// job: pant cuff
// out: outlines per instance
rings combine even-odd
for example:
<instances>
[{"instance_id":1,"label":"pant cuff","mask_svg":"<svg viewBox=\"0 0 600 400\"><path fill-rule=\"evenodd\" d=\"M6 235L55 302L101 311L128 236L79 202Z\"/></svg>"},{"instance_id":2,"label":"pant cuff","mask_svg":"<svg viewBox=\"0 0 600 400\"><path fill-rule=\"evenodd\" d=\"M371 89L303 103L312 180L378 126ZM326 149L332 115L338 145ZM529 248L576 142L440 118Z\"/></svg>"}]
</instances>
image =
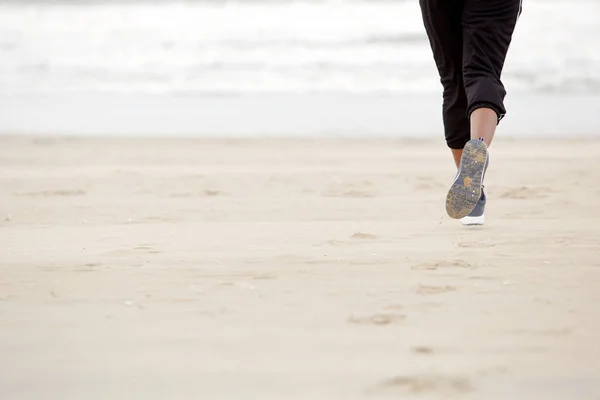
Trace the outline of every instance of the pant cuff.
<instances>
[{"instance_id":1,"label":"pant cuff","mask_svg":"<svg viewBox=\"0 0 600 400\"><path fill-rule=\"evenodd\" d=\"M499 122L503 119L506 114L506 112L503 107L500 107L492 103L488 102L476 102L469 107L468 112L468 118L470 121L471 115L475 110L482 108L488 108L493 110L497 115L497 122L499 125Z\"/></svg>"},{"instance_id":2,"label":"pant cuff","mask_svg":"<svg viewBox=\"0 0 600 400\"><path fill-rule=\"evenodd\" d=\"M466 144L470 139L470 137L466 137L468 138L454 139L450 140L446 140L447 144L447 146L451 149L458 150L463 149Z\"/></svg>"}]
</instances>

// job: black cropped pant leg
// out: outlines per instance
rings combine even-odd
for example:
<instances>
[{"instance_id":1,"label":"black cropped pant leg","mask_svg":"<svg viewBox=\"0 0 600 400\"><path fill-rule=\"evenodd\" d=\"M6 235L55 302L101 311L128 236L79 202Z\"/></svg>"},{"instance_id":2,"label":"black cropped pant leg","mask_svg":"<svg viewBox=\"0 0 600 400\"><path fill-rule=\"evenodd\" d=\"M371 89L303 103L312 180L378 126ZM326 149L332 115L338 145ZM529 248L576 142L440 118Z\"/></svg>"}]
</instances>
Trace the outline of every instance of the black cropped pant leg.
<instances>
[{"instance_id":1,"label":"black cropped pant leg","mask_svg":"<svg viewBox=\"0 0 600 400\"><path fill-rule=\"evenodd\" d=\"M506 114L504 103L506 91L501 80L501 74L517 21L521 11L521 0L420 0L423 21L443 87L443 118L446 142L451 149L462 149L470 137L469 117L473 111L483 107L493 109L497 114L499 122Z\"/></svg>"}]
</instances>

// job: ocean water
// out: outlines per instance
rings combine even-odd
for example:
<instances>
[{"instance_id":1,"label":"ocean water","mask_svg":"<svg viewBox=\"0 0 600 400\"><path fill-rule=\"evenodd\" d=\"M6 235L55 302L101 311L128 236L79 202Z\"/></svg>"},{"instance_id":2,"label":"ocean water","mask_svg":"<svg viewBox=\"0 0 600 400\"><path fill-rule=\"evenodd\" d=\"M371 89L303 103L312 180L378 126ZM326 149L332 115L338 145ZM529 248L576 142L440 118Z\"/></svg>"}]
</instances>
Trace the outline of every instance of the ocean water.
<instances>
[{"instance_id":1,"label":"ocean water","mask_svg":"<svg viewBox=\"0 0 600 400\"><path fill-rule=\"evenodd\" d=\"M214 99L244 96L253 103L263 101L268 110L269 101L294 98L294 107L302 107L302 98L309 106L315 99L330 96L332 106L349 99L392 99L406 105L414 98L438 99L440 86L423 26L417 0L379 1L316 0L312 1L83 1L56 1L0 0L0 131L60 130L66 126L64 119L77 119L73 109L94 114L104 107L108 115L114 102L149 107L155 103L174 108L173 115L195 102L203 107L248 107L241 102L220 103ZM510 95L522 93L526 96L594 99L600 95L600 0L524 0L523 9L505 67L504 80ZM265 131L267 122L256 119L246 130ZM212 127L196 121L192 127L198 131L220 128L217 120ZM144 115L152 116L156 110L148 108L146 114L136 109L138 120ZM21 114L40 115L34 126L31 118ZM117 121L114 126L104 127L104 131L119 130ZM85 129L81 123L73 125L71 131ZM44 117L52 106L54 118ZM189 99L187 103L175 103L181 99ZM311 118L311 114L304 113L301 118Z\"/></svg>"}]
</instances>

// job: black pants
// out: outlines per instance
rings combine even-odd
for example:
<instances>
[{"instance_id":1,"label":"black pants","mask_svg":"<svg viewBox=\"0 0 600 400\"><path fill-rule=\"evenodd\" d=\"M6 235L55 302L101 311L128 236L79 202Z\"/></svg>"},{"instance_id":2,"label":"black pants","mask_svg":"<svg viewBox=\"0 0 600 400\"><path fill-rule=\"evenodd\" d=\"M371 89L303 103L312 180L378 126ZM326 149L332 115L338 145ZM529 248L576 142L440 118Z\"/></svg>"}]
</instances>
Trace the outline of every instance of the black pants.
<instances>
[{"instance_id":1,"label":"black pants","mask_svg":"<svg viewBox=\"0 0 600 400\"><path fill-rule=\"evenodd\" d=\"M470 138L470 129L469 118L472 112L478 108L491 108L498 114L498 123L506 113L504 102L506 92L501 80L501 74L516 23L521 11L521 0L419 0L424 23L443 88L443 118L446 141L450 148L461 149Z\"/></svg>"}]
</instances>

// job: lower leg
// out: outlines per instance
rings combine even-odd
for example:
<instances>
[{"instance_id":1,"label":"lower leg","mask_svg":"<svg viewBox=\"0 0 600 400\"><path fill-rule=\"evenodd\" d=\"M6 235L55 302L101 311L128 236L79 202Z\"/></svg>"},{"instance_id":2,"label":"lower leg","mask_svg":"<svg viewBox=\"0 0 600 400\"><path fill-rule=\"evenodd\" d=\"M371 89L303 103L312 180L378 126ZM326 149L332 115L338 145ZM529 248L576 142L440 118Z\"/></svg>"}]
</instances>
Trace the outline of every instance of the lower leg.
<instances>
[{"instance_id":1,"label":"lower leg","mask_svg":"<svg viewBox=\"0 0 600 400\"><path fill-rule=\"evenodd\" d=\"M458 168L462 156L463 150L464 149L452 149L451 147L450 151L451 150L457 169Z\"/></svg>"},{"instance_id":2,"label":"lower leg","mask_svg":"<svg viewBox=\"0 0 600 400\"><path fill-rule=\"evenodd\" d=\"M482 138L488 147L490 146L494 136L497 125L498 117L496 112L489 108L479 108L472 112L470 122L471 139L477 139ZM463 152L463 149L457 149L451 148L451 150L455 163L458 169Z\"/></svg>"},{"instance_id":3,"label":"lower leg","mask_svg":"<svg viewBox=\"0 0 600 400\"><path fill-rule=\"evenodd\" d=\"M470 121L471 135L471 139L483 139L487 146L489 147L493 139L498 122L498 117L497 112L489 108L478 108L471 113Z\"/></svg>"},{"instance_id":4,"label":"lower leg","mask_svg":"<svg viewBox=\"0 0 600 400\"><path fill-rule=\"evenodd\" d=\"M471 139L471 132L470 123L467 114L466 96L462 87L458 86L452 99L454 101L449 101L445 97L444 108L444 122L446 142L451 151L457 168L459 166L463 151L463 147Z\"/></svg>"}]
</instances>

